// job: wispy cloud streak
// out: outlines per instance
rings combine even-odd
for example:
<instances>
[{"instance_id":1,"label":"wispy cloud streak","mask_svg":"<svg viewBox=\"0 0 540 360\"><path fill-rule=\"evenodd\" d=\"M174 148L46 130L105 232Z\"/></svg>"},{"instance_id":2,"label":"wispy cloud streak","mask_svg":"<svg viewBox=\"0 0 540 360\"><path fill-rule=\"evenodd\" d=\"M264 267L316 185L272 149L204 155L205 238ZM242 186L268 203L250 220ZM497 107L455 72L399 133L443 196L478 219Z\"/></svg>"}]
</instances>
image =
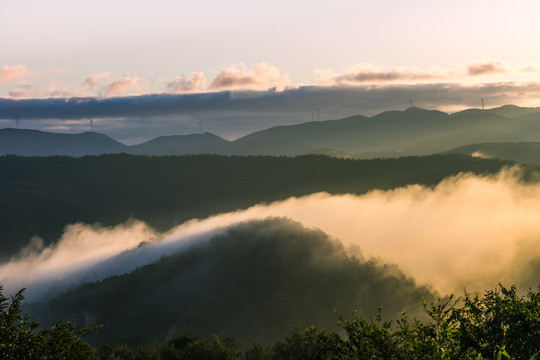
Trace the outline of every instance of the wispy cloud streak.
<instances>
[{"instance_id":1,"label":"wispy cloud streak","mask_svg":"<svg viewBox=\"0 0 540 360\"><path fill-rule=\"evenodd\" d=\"M240 63L240 66L222 70L212 81L210 85L210 90L231 90L235 89L248 90L266 90L270 88L275 88L282 89L291 82L288 77L281 74L279 68L263 63L254 65L248 70L246 70L244 65Z\"/></svg>"},{"instance_id":2,"label":"wispy cloud streak","mask_svg":"<svg viewBox=\"0 0 540 360\"><path fill-rule=\"evenodd\" d=\"M486 60L482 60L468 65L467 67L468 75L473 76L479 76L493 74L510 72L512 69L508 65L501 61Z\"/></svg>"}]
</instances>

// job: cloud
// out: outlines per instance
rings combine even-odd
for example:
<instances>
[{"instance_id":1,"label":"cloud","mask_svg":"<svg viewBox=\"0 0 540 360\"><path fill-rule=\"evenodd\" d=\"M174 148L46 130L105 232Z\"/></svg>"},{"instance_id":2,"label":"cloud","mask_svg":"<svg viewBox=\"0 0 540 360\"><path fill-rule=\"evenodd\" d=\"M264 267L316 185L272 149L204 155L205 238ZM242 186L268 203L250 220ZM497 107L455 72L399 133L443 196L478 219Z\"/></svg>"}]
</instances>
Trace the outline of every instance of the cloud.
<instances>
[{"instance_id":1,"label":"cloud","mask_svg":"<svg viewBox=\"0 0 540 360\"><path fill-rule=\"evenodd\" d=\"M85 80L81 85L83 89L89 89L94 87L110 77L110 73L108 72L104 72L100 73L91 75L85 79Z\"/></svg>"},{"instance_id":2,"label":"cloud","mask_svg":"<svg viewBox=\"0 0 540 360\"><path fill-rule=\"evenodd\" d=\"M529 65L524 67L520 69L520 72L525 73L527 73L540 72L540 66L535 64L531 64Z\"/></svg>"},{"instance_id":3,"label":"cloud","mask_svg":"<svg viewBox=\"0 0 540 360\"><path fill-rule=\"evenodd\" d=\"M481 60L467 65L468 76L479 76L495 74L506 73L512 71L512 68L502 61L496 60Z\"/></svg>"},{"instance_id":4,"label":"cloud","mask_svg":"<svg viewBox=\"0 0 540 360\"><path fill-rule=\"evenodd\" d=\"M369 63L357 65L349 68L342 74L336 74L332 72L316 71L321 79L322 83L349 84L374 83L401 82L414 82L437 79L443 79L449 77L450 72L438 69L424 70L417 68L392 68L379 66Z\"/></svg>"},{"instance_id":5,"label":"cloud","mask_svg":"<svg viewBox=\"0 0 540 360\"><path fill-rule=\"evenodd\" d=\"M207 82L204 73L200 72L194 72L188 80L183 76L179 76L177 77L167 84L166 88L168 93L180 94L188 92L205 91Z\"/></svg>"},{"instance_id":6,"label":"cloud","mask_svg":"<svg viewBox=\"0 0 540 360\"><path fill-rule=\"evenodd\" d=\"M42 88L42 93L48 94L46 95L50 97L63 98L67 98L72 97L78 95L77 92L75 92L71 89L67 87L59 87L57 83L51 81L48 86L43 89Z\"/></svg>"},{"instance_id":7,"label":"cloud","mask_svg":"<svg viewBox=\"0 0 540 360\"><path fill-rule=\"evenodd\" d=\"M263 63L253 65L247 72L244 65L242 64L238 67L233 67L221 71L211 82L210 89L215 90L230 90L234 89L253 90L266 90L270 88L275 88L282 89L290 83L289 76L281 75L280 70L276 67Z\"/></svg>"},{"instance_id":8,"label":"cloud","mask_svg":"<svg viewBox=\"0 0 540 360\"><path fill-rule=\"evenodd\" d=\"M0 68L0 81L10 81L17 78L21 77L27 74L27 70L25 66L21 65L17 65L11 66L7 65Z\"/></svg>"},{"instance_id":9,"label":"cloud","mask_svg":"<svg viewBox=\"0 0 540 360\"><path fill-rule=\"evenodd\" d=\"M540 82L518 83L500 82L468 85L457 83L436 83L411 85L401 84L351 86L307 86L279 91L228 91L201 93L171 94L157 94L104 98L89 97L33 99L0 99L0 119L12 120L17 113L22 120L39 120L25 123L28 127L45 131L61 126L63 122L91 117L101 120L99 130L120 141L141 141L146 137L176 134L186 134L199 132L199 120L204 121L204 130L230 139L273 126L296 124L311 121L311 112L320 107L321 120L338 119L357 114L371 116L387 110L403 110L409 107L409 99L413 99L416 107L452 112L481 106L480 98L485 98L486 109L509 104L524 106L538 106L540 97Z\"/></svg>"},{"instance_id":10,"label":"cloud","mask_svg":"<svg viewBox=\"0 0 540 360\"><path fill-rule=\"evenodd\" d=\"M474 152L470 155L473 157L485 159L493 158L492 157L478 150Z\"/></svg>"},{"instance_id":11,"label":"cloud","mask_svg":"<svg viewBox=\"0 0 540 360\"><path fill-rule=\"evenodd\" d=\"M207 116L210 122L212 116L222 116L233 117L256 112L262 117L291 115L294 119L299 114L308 122L311 118L310 112L317 106L321 109L321 116L332 119L354 114L373 115L386 110L405 109L409 106L409 98L413 98L416 106L430 109L453 108L461 109L479 106L481 96L486 100L486 106L491 107L507 104L526 105L535 105L540 97L540 83L490 83L474 85L466 85L451 83L408 85L366 86L354 87L315 87L308 86L276 92L272 91L219 92L184 94L160 94L104 98L86 97L76 98L26 99L22 100L0 99L0 119L11 119L14 112L27 119L86 119L91 113L95 117L105 118L170 116L175 114L185 116ZM132 84L135 80L127 78L111 88Z\"/></svg>"},{"instance_id":12,"label":"cloud","mask_svg":"<svg viewBox=\"0 0 540 360\"><path fill-rule=\"evenodd\" d=\"M386 67L368 63L356 65L348 68L342 73L337 73L331 70L314 70L319 79L317 84L321 85L345 85L380 84L401 83L414 84L437 81L452 82L461 82L473 77L498 74L532 72L539 72L538 66L532 64L523 68L513 67L500 60L478 60L463 66L459 66L452 69L443 69L437 68L423 69L415 67Z\"/></svg>"},{"instance_id":13,"label":"cloud","mask_svg":"<svg viewBox=\"0 0 540 360\"><path fill-rule=\"evenodd\" d=\"M17 99L28 98L31 94L30 92L24 89L18 88L10 91L9 92L9 96L12 98Z\"/></svg>"},{"instance_id":14,"label":"cloud","mask_svg":"<svg viewBox=\"0 0 540 360\"><path fill-rule=\"evenodd\" d=\"M63 281L62 285L66 285L66 279L73 275L87 270L96 264L137 246L143 242L150 241L157 235L154 231L143 223L135 221L130 221L115 227L103 227L99 225L94 226L79 224L75 224L67 226L64 233L57 243L44 248L42 239L35 238L22 250L19 256L0 266L0 281L5 287L6 291L14 291L18 287L35 286L34 294L42 294L52 290L56 283ZM24 279L19 275L25 274Z\"/></svg>"},{"instance_id":15,"label":"cloud","mask_svg":"<svg viewBox=\"0 0 540 360\"><path fill-rule=\"evenodd\" d=\"M104 96L108 97L115 96L123 96L133 94L137 94L141 93L142 87L139 83L139 78L135 76L129 75L125 75L118 80L114 81L106 86L105 85L104 92Z\"/></svg>"},{"instance_id":16,"label":"cloud","mask_svg":"<svg viewBox=\"0 0 540 360\"><path fill-rule=\"evenodd\" d=\"M68 87L59 87L57 83L52 81L46 86L44 86L39 89L35 89L33 85L28 83L18 84L17 83L16 87L9 92L10 97L16 99L22 99L36 97L40 97L44 96L48 98L68 98L73 96L80 95L80 93L74 92Z\"/></svg>"}]
</instances>

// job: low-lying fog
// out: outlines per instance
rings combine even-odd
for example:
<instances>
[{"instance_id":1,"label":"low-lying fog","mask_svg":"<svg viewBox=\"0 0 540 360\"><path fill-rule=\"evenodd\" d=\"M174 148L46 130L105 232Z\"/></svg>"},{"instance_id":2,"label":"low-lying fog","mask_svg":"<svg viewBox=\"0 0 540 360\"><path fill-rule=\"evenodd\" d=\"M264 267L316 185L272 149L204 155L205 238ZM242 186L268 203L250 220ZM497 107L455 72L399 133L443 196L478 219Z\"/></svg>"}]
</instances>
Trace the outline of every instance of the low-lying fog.
<instances>
[{"instance_id":1,"label":"low-lying fog","mask_svg":"<svg viewBox=\"0 0 540 360\"><path fill-rule=\"evenodd\" d=\"M540 184L523 183L518 179L519 168L505 170L495 176L478 176L463 174L445 179L434 188L414 185L387 191L374 191L361 196L320 193L268 204L259 204L248 209L187 222L161 235L142 222L134 220L109 229L98 225L78 224L69 225L57 244L44 248L38 239L34 239L19 255L0 265L0 280L6 293L13 293L23 287L28 287L27 298L37 300L64 286L102 279L111 275L125 273L199 241L205 241L240 222L271 217L288 217L310 228L317 228L342 242L352 254L366 258L375 257L382 262L397 264L406 274L415 278L418 283L430 285L442 294L453 292L461 293L464 287L471 291L480 291L491 288L498 283L537 287L540 280L537 270L540 266Z\"/></svg>"}]
</instances>

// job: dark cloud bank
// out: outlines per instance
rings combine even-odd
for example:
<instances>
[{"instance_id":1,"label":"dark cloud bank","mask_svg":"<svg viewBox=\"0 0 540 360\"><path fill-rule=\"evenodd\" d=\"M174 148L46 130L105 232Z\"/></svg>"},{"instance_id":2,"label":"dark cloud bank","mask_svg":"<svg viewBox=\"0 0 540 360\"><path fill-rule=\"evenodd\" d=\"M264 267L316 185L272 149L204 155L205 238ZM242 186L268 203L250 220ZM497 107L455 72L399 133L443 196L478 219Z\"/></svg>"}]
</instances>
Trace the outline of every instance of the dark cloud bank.
<instances>
[{"instance_id":1,"label":"dark cloud bank","mask_svg":"<svg viewBox=\"0 0 540 360\"><path fill-rule=\"evenodd\" d=\"M0 99L0 127L14 127L16 117L20 118L22 127L44 130L59 129L65 132L88 131L88 118L100 119L94 122L97 129L119 140L177 134L198 133L202 124L203 129L224 137L232 138L254 131L277 125L287 125L310 121L316 108L320 108L320 120L335 119L355 114L370 115L393 109L401 110L409 107L409 99L413 99L415 106L431 109L449 110L481 106L480 99L485 98L487 108L507 104L527 105L540 96L540 85L536 83L492 83L472 86L449 84L404 85L349 87L323 87L307 86L281 91L230 91L176 95L166 94L104 98L60 98L15 100L11 99Z\"/></svg>"}]
</instances>

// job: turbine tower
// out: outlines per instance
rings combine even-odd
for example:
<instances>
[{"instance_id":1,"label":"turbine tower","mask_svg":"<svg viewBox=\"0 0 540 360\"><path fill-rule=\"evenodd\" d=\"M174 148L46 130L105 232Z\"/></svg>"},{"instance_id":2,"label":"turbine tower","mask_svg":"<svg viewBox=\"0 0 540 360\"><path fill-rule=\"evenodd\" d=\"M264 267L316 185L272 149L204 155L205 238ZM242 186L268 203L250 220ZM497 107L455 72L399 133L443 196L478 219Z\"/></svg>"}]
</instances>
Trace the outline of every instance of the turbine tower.
<instances>
[{"instance_id":1,"label":"turbine tower","mask_svg":"<svg viewBox=\"0 0 540 360\"><path fill-rule=\"evenodd\" d=\"M484 98L481 98L482 107L482 111L484 111Z\"/></svg>"},{"instance_id":2,"label":"turbine tower","mask_svg":"<svg viewBox=\"0 0 540 360\"><path fill-rule=\"evenodd\" d=\"M91 132L95 131L93 129L93 118L89 118L91 130Z\"/></svg>"},{"instance_id":3,"label":"turbine tower","mask_svg":"<svg viewBox=\"0 0 540 360\"><path fill-rule=\"evenodd\" d=\"M314 114L312 111L311 114L312 122L314 122Z\"/></svg>"},{"instance_id":4,"label":"turbine tower","mask_svg":"<svg viewBox=\"0 0 540 360\"><path fill-rule=\"evenodd\" d=\"M409 101L410 105L410 110L412 113L413 107L413 101L410 97Z\"/></svg>"},{"instance_id":5,"label":"turbine tower","mask_svg":"<svg viewBox=\"0 0 540 360\"><path fill-rule=\"evenodd\" d=\"M320 110L317 106L316 110L317 112L318 121L320 121Z\"/></svg>"}]
</instances>

